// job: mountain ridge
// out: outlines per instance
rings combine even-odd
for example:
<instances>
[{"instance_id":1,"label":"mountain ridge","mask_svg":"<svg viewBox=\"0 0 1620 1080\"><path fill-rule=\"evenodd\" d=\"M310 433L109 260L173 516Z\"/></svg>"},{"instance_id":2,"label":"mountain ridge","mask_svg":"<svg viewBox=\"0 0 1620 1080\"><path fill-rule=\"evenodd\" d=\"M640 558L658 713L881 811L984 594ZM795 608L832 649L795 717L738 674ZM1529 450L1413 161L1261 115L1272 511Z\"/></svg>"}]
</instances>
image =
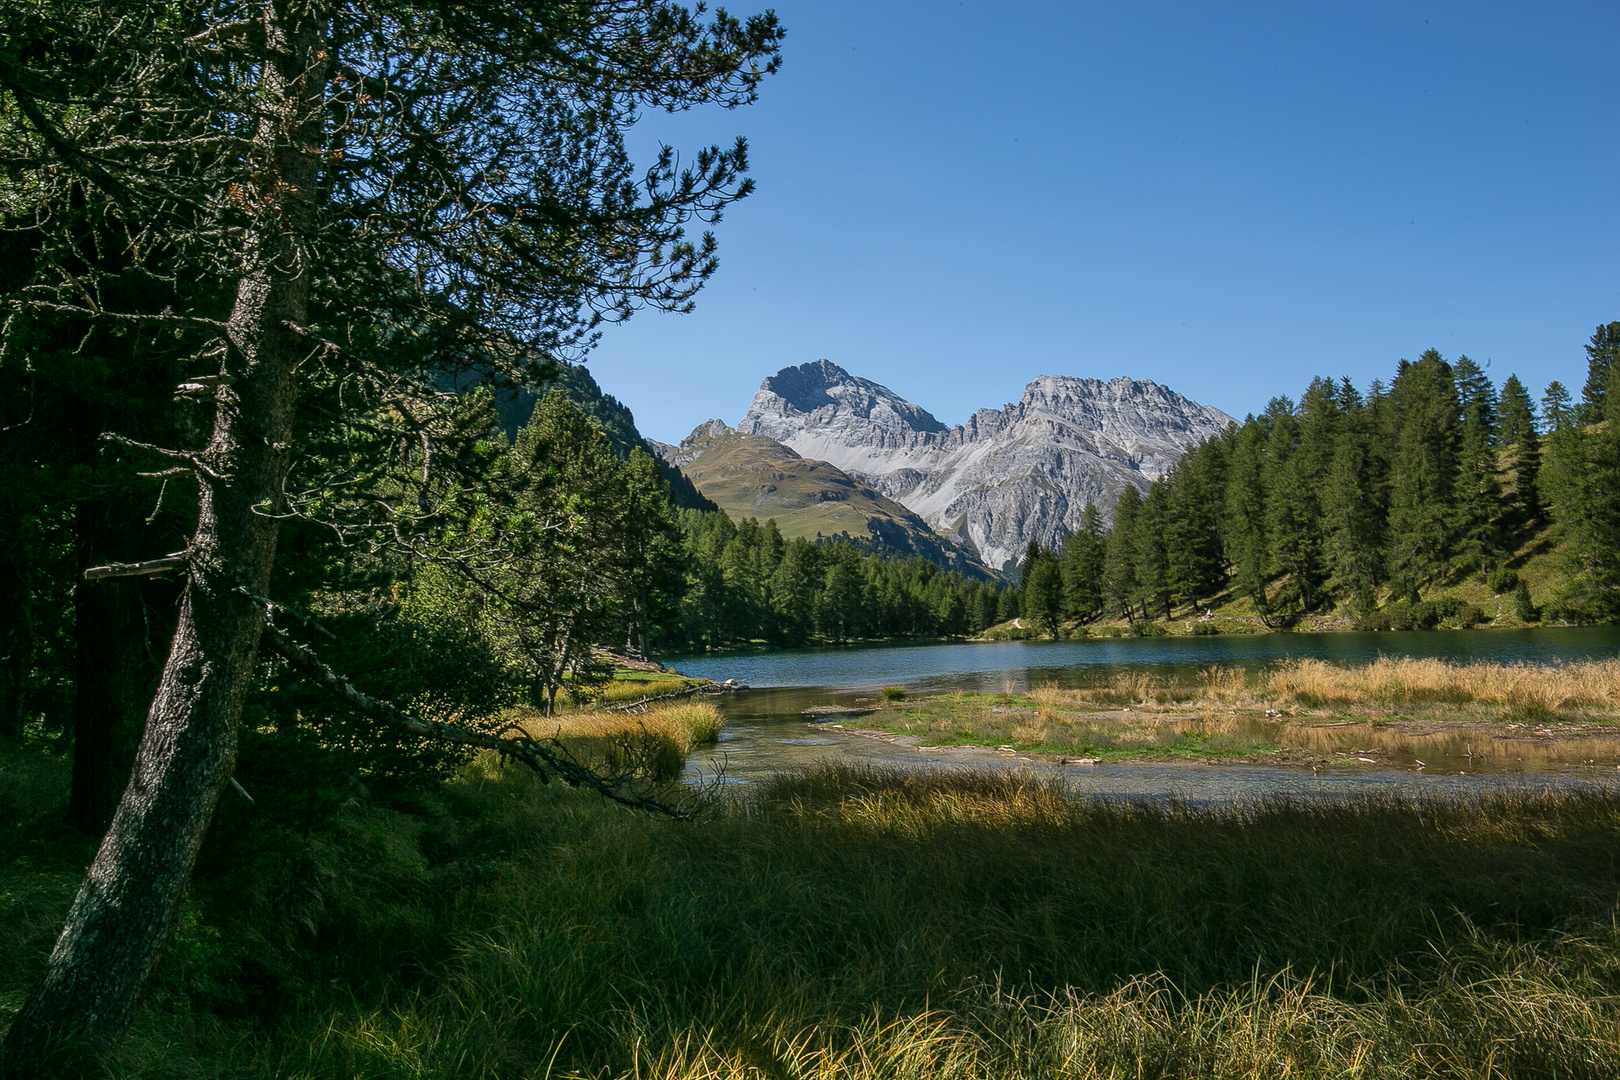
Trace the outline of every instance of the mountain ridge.
<instances>
[{"instance_id":1,"label":"mountain ridge","mask_svg":"<svg viewBox=\"0 0 1620 1080\"><path fill-rule=\"evenodd\" d=\"M1173 466L1188 446L1223 430L1233 418L1149 380L1040 375L1027 384L1019 402L974 412L965 423L949 427L891 390L824 360L783 369L765 379L736 431L769 437L807 457L827 461L919 515L938 532L963 538L992 567L1010 568L1031 538L1053 548L1077 527L1086 502L1094 502L1109 517L1126 483L1142 489Z\"/></svg>"}]
</instances>

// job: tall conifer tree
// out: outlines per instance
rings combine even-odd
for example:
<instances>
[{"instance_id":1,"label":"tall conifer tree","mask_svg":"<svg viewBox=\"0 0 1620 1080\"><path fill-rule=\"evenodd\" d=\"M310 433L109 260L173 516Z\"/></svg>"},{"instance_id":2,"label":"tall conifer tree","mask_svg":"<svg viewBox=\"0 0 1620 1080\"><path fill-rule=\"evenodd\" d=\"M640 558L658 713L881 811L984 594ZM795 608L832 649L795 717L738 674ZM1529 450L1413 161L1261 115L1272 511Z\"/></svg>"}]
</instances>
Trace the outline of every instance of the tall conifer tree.
<instances>
[{"instance_id":1,"label":"tall conifer tree","mask_svg":"<svg viewBox=\"0 0 1620 1080\"><path fill-rule=\"evenodd\" d=\"M1492 564L1503 555L1502 493L1497 470L1497 400L1495 388L1482 369L1464 355L1453 366L1461 408L1461 420L1458 439L1455 514L1451 527L1454 539L1453 562L1459 572L1477 572L1484 582Z\"/></svg>"},{"instance_id":2,"label":"tall conifer tree","mask_svg":"<svg viewBox=\"0 0 1620 1080\"><path fill-rule=\"evenodd\" d=\"M1409 591L1435 581L1444 573L1452 539L1460 405L1452 369L1435 350L1429 349L1414 363L1405 363L1391 390L1397 434L1391 472L1390 549L1390 575Z\"/></svg>"},{"instance_id":3,"label":"tall conifer tree","mask_svg":"<svg viewBox=\"0 0 1620 1080\"><path fill-rule=\"evenodd\" d=\"M1168 620L1172 611L1172 588L1169 563L1168 530L1173 511L1167 478L1162 477L1152 482L1139 510L1134 531L1137 587L1135 596L1141 607L1144 619L1151 619L1157 613Z\"/></svg>"},{"instance_id":4,"label":"tall conifer tree","mask_svg":"<svg viewBox=\"0 0 1620 1080\"><path fill-rule=\"evenodd\" d=\"M1134 605L1137 589L1135 539L1136 525L1142 499L1138 489L1127 484L1120 493L1105 547L1103 590L1107 611L1114 616L1122 615L1134 622Z\"/></svg>"},{"instance_id":5,"label":"tall conifer tree","mask_svg":"<svg viewBox=\"0 0 1620 1080\"><path fill-rule=\"evenodd\" d=\"M1541 451L1534 404L1525 387L1516 375L1510 375L1503 387L1499 402L1497 422L1497 442L1506 455L1506 471L1512 491L1506 499L1514 526L1520 527L1540 517L1541 509L1536 483Z\"/></svg>"},{"instance_id":6,"label":"tall conifer tree","mask_svg":"<svg viewBox=\"0 0 1620 1080\"><path fill-rule=\"evenodd\" d=\"M1374 452L1377 418L1346 378L1341 384L1338 397L1343 419L1323 499L1327 533L1325 547L1331 571L1328 587L1351 603L1358 613L1366 614L1377 606L1377 590L1385 574L1384 528L1387 510L1380 456Z\"/></svg>"},{"instance_id":7,"label":"tall conifer tree","mask_svg":"<svg viewBox=\"0 0 1620 1080\"><path fill-rule=\"evenodd\" d=\"M1093 503L1087 503L1078 530L1065 538L1060 555L1066 610L1068 615L1083 622L1095 618L1103 609L1103 568L1105 552L1105 536L1100 512Z\"/></svg>"},{"instance_id":8,"label":"tall conifer tree","mask_svg":"<svg viewBox=\"0 0 1620 1080\"><path fill-rule=\"evenodd\" d=\"M1251 415L1233 438L1227 480L1223 518L1223 536L1227 561L1232 571L1232 587L1235 594L1251 599L1262 618L1269 614L1267 586L1269 578L1265 488L1263 482L1264 447L1269 438L1267 424Z\"/></svg>"},{"instance_id":9,"label":"tall conifer tree","mask_svg":"<svg viewBox=\"0 0 1620 1080\"><path fill-rule=\"evenodd\" d=\"M1620 321L1598 326L1586 347L1588 359L1588 377L1582 392L1581 420L1585 423L1597 423L1606 418L1614 418L1613 396L1610 392L1615 371L1620 368Z\"/></svg>"}]
</instances>

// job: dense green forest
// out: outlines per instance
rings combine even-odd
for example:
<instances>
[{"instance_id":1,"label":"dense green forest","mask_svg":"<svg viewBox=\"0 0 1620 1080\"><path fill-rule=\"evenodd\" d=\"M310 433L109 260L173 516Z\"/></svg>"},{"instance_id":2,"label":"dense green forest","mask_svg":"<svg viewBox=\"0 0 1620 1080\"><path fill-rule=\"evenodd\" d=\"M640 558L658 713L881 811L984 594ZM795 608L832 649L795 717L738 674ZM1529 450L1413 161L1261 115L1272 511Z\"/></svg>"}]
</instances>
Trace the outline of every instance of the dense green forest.
<instances>
[{"instance_id":1,"label":"dense green forest","mask_svg":"<svg viewBox=\"0 0 1620 1080\"><path fill-rule=\"evenodd\" d=\"M722 513L681 512L680 523L686 567L686 591L676 617L665 626L660 639L669 649L689 649L758 641L779 645L802 645L817 641L839 642L860 638L955 636L976 633L1012 612L1000 608L1007 593L995 584L943 570L924 559L887 560L862 552L843 538L816 545L801 537L786 542L772 521L746 519L737 525Z\"/></svg>"},{"instance_id":2,"label":"dense green forest","mask_svg":"<svg viewBox=\"0 0 1620 1080\"><path fill-rule=\"evenodd\" d=\"M1392 381L1359 391L1347 380L1313 379L1298 402L1278 396L1260 413L1197 446L1144 493L1125 488L1110 531L1090 507L1082 525L1055 553L1032 544L1023 562L1018 609L1050 632L1066 621L1123 618L1142 625L1223 602L1246 606L1270 626L1287 625L1310 613L1341 609L1367 629L1434 626L1439 620L1477 622L1481 613L1455 598L1422 596L1473 579L1499 594L1513 594L1518 619L1587 623L1620 620L1620 395L1609 391L1620 348L1620 322L1599 326L1587 346L1589 374L1579 402L1556 380L1546 388L1539 408L1516 375L1498 391L1479 365L1463 356L1449 363L1434 349L1400 365ZM1533 597L1517 569L1538 549L1554 550L1560 581L1550 596Z\"/></svg>"}]
</instances>

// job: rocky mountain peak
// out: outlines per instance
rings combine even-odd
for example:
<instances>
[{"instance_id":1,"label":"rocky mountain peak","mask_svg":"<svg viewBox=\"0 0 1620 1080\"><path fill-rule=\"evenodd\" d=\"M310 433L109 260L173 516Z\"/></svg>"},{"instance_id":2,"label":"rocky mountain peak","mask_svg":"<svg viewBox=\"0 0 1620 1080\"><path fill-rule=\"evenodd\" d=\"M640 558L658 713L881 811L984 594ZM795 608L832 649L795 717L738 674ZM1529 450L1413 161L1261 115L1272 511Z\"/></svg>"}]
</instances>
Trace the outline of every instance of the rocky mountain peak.
<instances>
[{"instance_id":1,"label":"rocky mountain peak","mask_svg":"<svg viewBox=\"0 0 1620 1080\"><path fill-rule=\"evenodd\" d=\"M944 431L948 428L925 410L905 400L886 387L853 375L827 359L787 368L764 380L749 412L738 425L739 431L770 436L772 432L763 429L773 417L802 418L802 422L816 426L856 425L895 435Z\"/></svg>"},{"instance_id":2,"label":"rocky mountain peak","mask_svg":"<svg viewBox=\"0 0 1620 1080\"><path fill-rule=\"evenodd\" d=\"M1088 501L1110 516L1125 484L1143 488L1170 469L1189 446L1220 432L1232 418L1151 381L1042 375L1028 383L1018 404L977 411L965 424L950 428L892 391L825 360L783 370L765 380L737 430L774 439L806 457L829 462L921 516L939 532L969 542L991 567L1013 564L1031 538L1053 548L1076 528Z\"/></svg>"}]
</instances>

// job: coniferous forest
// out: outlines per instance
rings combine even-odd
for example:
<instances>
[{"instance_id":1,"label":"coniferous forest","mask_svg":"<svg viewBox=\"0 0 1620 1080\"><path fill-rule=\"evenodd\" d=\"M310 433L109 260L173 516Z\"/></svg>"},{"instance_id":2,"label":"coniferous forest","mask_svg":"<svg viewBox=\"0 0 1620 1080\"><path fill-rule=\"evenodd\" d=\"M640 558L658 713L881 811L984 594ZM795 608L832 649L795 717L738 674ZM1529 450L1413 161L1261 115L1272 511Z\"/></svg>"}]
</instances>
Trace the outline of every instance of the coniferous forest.
<instances>
[{"instance_id":1,"label":"coniferous forest","mask_svg":"<svg viewBox=\"0 0 1620 1080\"><path fill-rule=\"evenodd\" d=\"M1126 488L1107 531L1094 507L1056 553L1032 544L1023 562L1019 611L1051 632L1066 620L1126 619L1148 630L1153 622L1227 603L1251 611L1269 626L1290 626L1304 615L1339 610L1364 629L1416 628L1481 622L1479 608L1436 592L1473 580L1514 598L1518 620L1590 623L1620 620L1620 400L1609 388L1620 347L1620 322L1599 326L1586 347L1590 370L1579 400L1555 380L1537 402L1515 375L1498 391L1481 366L1464 356L1449 363L1434 349L1399 364L1392 380L1359 390L1347 380L1313 379L1298 400L1276 396L1264 410L1195 447L1144 493ZM1549 596L1533 596L1518 569L1531 555L1552 552L1559 580Z\"/></svg>"}]
</instances>

